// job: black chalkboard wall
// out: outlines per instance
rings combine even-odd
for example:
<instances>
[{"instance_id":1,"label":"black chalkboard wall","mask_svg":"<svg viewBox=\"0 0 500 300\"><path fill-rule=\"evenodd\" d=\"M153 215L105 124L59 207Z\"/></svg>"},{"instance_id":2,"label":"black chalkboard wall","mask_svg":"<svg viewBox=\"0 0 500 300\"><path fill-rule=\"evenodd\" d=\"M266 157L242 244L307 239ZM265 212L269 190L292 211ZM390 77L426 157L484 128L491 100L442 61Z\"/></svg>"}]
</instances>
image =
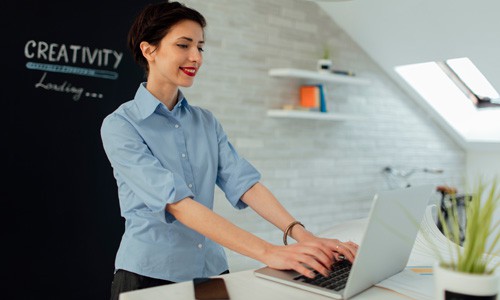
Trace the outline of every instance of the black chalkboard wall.
<instances>
[{"instance_id":1,"label":"black chalkboard wall","mask_svg":"<svg viewBox=\"0 0 500 300\"><path fill-rule=\"evenodd\" d=\"M2 242L7 251L2 260L7 264L2 266L3 299L108 299L115 255L123 230L123 220L120 216L116 186L111 167L102 147L100 129L103 118L122 103L133 98L136 89L144 77L141 69L136 66L126 46L126 35L133 17L148 1L96 0L61 2L32 0L28 1L4 1L2 5L2 64L5 76L1 100L8 105L3 114L8 120L6 139L2 141L3 151L7 152L6 193L2 197L4 203L3 220L6 237Z\"/></svg>"}]
</instances>

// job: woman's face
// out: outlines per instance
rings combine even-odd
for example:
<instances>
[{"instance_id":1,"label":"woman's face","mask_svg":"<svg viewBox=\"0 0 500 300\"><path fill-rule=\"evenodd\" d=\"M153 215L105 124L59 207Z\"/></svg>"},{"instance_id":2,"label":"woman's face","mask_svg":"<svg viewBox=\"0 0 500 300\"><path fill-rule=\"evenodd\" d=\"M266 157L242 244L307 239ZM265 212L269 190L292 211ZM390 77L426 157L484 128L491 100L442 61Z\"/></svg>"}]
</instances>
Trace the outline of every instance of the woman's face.
<instances>
[{"instance_id":1,"label":"woman's face","mask_svg":"<svg viewBox=\"0 0 500 300\"><path fill-rule=\"evenodd\" d=\"M159 46L152 54L153 59L149 61L149 70L148 81L152 80L167 84L184 87L188 87L193 84L194 78L202 64L203 57L202 56L204 41L204 33L202 27L196 22L189 20L183 20L173 26L161 41Z\"/></svg>"}]
</instances>

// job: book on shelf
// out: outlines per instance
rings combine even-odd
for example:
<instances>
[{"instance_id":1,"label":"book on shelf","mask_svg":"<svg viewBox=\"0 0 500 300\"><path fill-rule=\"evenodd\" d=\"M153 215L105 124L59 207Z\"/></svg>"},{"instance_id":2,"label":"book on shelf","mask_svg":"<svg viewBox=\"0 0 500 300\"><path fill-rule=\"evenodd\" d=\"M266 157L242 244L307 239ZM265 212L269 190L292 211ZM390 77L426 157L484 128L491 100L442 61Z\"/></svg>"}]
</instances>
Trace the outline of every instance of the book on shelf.
<instances>
[{"instance_id":1,"label":"book on shelf","mask_svg":"<svg viewBox=\"0 0 500 300\"><path fill-rule=\"evenodd\" d=\"M355 75L355 73L353 71L343 70L332 69L331 72L331 73L339 75L351 76L354 77Z\"/></svg>"},{"instance_id":2,"label":"book on shelf","mask_svg":"<svg viewBox=\"0 0 500 300\"><path fill-rule=\"evenodd\" d=\"M299 103L300 107L313 111L327 112L325 94L325 90L322 84L316 85L302 85L300 88L300 99Z\"/></svg>"},{"instance_id":3,"label":"book on shelf","mask_svg":"<svg viewBox=\"0 0 500 300\"><path fill-rule=\"evenodd\" d=\"M320 103L320 92L316 85L302 85L300 88L300 106L311 109L319 109Z\"/></svg>"},{"instance_id":4,"label":"book on shelf","mask_svg":"<svg viewBox=\"0 0 500 300\"><path fill-rule=\"evenodd\" d=\"M327 112L326 98L325 93L325 87L321 84L319 84L317 85L320 93L320 112Z\"/></svg>"}]
</instances>

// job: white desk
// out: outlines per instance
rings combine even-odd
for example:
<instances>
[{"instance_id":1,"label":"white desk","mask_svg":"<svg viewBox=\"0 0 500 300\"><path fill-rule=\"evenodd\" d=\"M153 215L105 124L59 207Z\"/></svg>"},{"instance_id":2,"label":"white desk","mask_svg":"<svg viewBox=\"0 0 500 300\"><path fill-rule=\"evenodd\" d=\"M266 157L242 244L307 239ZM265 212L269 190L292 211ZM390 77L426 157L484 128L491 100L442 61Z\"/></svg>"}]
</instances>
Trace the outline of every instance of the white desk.
<instances>
[{"instance_id":1,"label":"white desk","mask_svg":"<svg viewBox=\"0 0 500 300\"><path fill-rule=\"evenodd\" d=\"M220 276L224 278L231 300L306 300L332 300L332 298L308 292L295 288L287 286L263 279L255 277L252 270L248 270ZM121 294L120 300L194 300L194 291L192 281L173 284L134 291ZM367 299L374 300L378 299L391 300L411 299L400 294L377 287L373 287L360 294L351 299L356 300L362 300Z\"/></svg>"},{"instance_id":2,"label":"white desk","mask_svg":"<svg viewBox=\"0 0 500 300\"><path fill-rule=\"evenodd\" d=\"M253 300L257 299L262 300L311 300L322 299L327 300L332 298L305 291L257 277L253 274L253 270L248 270L220 276L225 280L231 300ZM120 295L120 300L191 300L195 299L192 281L185 282L128 292L124 293ZM318 235L330 237L335 237L345 241L349 239L358 243L364 231L365 219L361 219L340 224ZM374 286L352 298L354 300L361 300L366 299L375 300L379 299L390 300L412 299L403 295L393 291Z\"/></svg>"}]
</instances>

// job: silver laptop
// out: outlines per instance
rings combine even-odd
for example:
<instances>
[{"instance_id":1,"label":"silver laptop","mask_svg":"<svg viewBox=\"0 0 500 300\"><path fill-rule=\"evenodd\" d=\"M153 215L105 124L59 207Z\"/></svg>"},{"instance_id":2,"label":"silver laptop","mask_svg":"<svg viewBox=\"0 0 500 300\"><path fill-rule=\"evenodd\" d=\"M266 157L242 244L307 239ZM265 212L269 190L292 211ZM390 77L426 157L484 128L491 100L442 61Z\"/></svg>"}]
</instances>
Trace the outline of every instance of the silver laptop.
<instances>
[{"instance_id":1,"label":"silver laptop","mask_svg":"<svg viewBox=\"0 0 500 300\"><path fill-rule=\"evenodd\" d=\"M435 185L422 185L395 190L381 191L375 195L364 234L360 243L356 258L352 265L348 264L349 273L343 283L339 286L334 283L321 287L325 284L312 283L307 278L292 270L284 271L265 267L255 270L254 274L259 277L271 280L305 290L338 299L348 299L387 278L403 270L406 266L410 255L423 217L430 198L435 189ZM326 279L319 274L317 279Z\"/></svg>"}]
</instances>

